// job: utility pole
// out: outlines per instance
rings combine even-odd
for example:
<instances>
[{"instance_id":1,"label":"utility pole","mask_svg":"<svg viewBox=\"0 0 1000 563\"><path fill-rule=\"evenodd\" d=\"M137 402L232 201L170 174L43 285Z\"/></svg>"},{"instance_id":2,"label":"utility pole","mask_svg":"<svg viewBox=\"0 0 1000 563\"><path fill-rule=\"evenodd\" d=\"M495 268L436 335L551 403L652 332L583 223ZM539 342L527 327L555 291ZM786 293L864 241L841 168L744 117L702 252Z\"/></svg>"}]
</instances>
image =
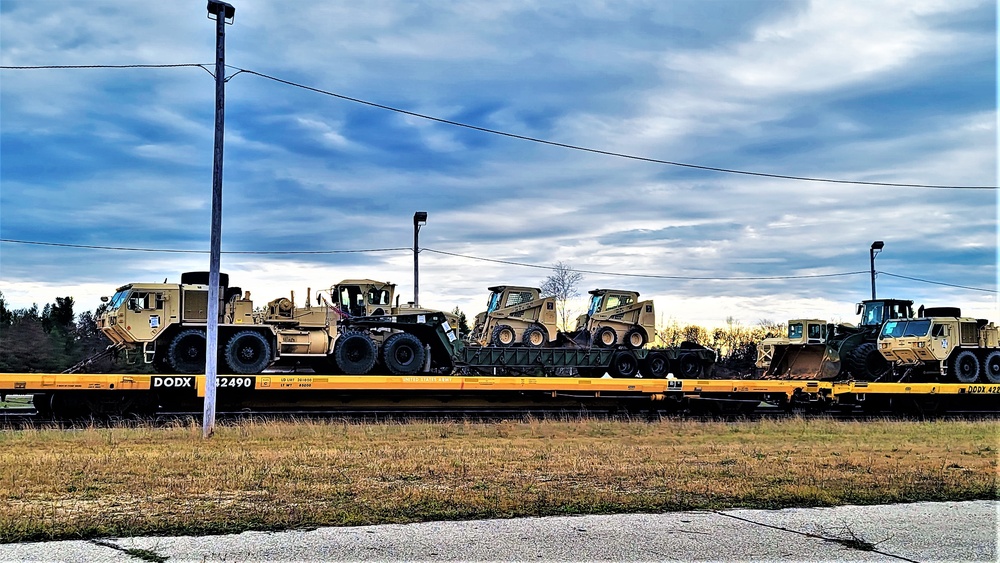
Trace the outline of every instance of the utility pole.
<instances>
[{"instance_id":1,"label":"utility pole","mask_svg":"<svg viewBox=\"0 0 1000 563\"><path fill-rule=\"evenodd\" d=\"M235 8L230 4L216 0L208 0L207 6L208 18L216 20L216 62L215 71L216 91L214 152L210 250L210 264L206 340L205 394L203 420L203 438L208 438L214 433L215 423L217 373L219 305L222 210L222 190L225 89L225 24L234 22Z\"/></svg>"}]
</instances>

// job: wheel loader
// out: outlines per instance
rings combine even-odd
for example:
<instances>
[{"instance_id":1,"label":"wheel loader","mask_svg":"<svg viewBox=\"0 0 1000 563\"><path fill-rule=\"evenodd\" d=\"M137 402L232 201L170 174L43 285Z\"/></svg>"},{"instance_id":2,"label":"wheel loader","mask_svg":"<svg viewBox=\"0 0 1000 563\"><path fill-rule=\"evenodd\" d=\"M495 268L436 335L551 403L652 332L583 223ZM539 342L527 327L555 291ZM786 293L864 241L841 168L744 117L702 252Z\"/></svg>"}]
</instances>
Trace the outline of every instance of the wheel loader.
<instances>
[{"instance_id":1,"label":"wheel loader","mask_svg":"<svg viewBox=\"0 0 1000 563\"><path fill-rule=\"evenodd\" d=\"M788 336L765 339L758 348L757 368L762 372L761 377L768 379L805 379L834 380L851 378L866 381L876 381L891 372L891 366L879 351L876 344L879 332L885 321L893 319L905 319L913 317L913 304L911 300L877 299L863 301L857 305L857 313L861 317L858 325L844 324L831 324L817 319L800 319L788 321Z\"/></svg>"}]
</instances>

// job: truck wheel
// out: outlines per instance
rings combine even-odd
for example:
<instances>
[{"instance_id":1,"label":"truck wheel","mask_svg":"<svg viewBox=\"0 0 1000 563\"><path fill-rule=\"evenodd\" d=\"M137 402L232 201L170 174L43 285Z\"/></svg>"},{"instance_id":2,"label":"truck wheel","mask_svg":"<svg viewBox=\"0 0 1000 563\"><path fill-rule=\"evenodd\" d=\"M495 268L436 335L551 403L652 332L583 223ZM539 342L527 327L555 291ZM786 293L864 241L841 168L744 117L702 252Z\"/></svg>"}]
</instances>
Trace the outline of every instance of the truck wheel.
<instances>
[{"instance_id":1,"label":"truck wheel","mask_svg":"<svg viewBox=\"0 0 1000 563\"><path fill-rule=\"evenodd\" d=\"M653 351L644 360L640 362L640 373L645 377L657 379L666 378L669 372L670 367L669 362L669 358L661 352Z\"/></svg>"},{"instance_id":2,"label":"truck wheel","mask_svg":"<svg viewBox=\"0 0 1000 563\"><path fill-rule=\"evenodd\" d=\"M491 337L491 345L501 347L505 347L512 346L515 341L515 332L511 326L504 324L500 324L493 329Z\"/></svg>"},{"instance_id":3,"label":"truck wheel","mask_svg":"<svg viewBox=\"0 0 1000 563\"><path fill-rule=\"evenodd\" d=\"M865 381L876 381L891 369L891 365L879 351L875 343L868 342L859 345L848 353L846 364L854 379Z\"/></svg>"},{"instance_id":4,"label":"truck wheel","mask_svg":"<svg viewBox=\"0 0 1000 563\"><path fill-rule=\"evenodd\" d=\"M541 347L548 343L548 339L546 333L541 327L535 326L526 328L522 335L522 343L530 347Z\"/></svg>"},{"instance_id":5,"label":"truck wheel","mask_svg":"<svg viewBox=\"0 0 1000 563\"><path fill-rule=\"evenodd\" d=\"M1000 350L996 350L986 355L983 362L983 370L985 378L991 383L1000 384Z\"/></svg>"},{"instance_id":6,"label":"truck wheel","mask_svg":"<svg viewBox=\"0 0 1000 563\"><path fill-rule=\"evenodd\" d=\"M206 367L206 335L201 329L188 329L177 334L172 341L168 350L168 360L171 368L177 373L202 373Z\"/></svg>"},{"instance_id":7,"label":"truck wheel","mask_svg":"<svg viewBox=\"0 0 1000 563\"><path fill-rule=\"evenodd\" d=\"M597 347L609 348L614 346L617 344L618 338L616 331L611 326L605 326L598 329L595 333L593 338L593 342Z\"/></svg>"},{"instance_id":8,"label":"truck wheel","mask_svg":"<svg viewBox=\"0 0 1000 563\"><path fill-rule=\"evenodd\" d=\"M679 377L684 378L696 378L700 376L702 370L697 357L693 354L684 354L678 360L678 364L680 373Z\"/></svg>"},{"instance_id":9,"label":"truck wheel","mask_svg":"<svg viewBox=\"0 0 1000 563\"><path fill-rule=\"evenodd\" d=\"M640 328L634 326L625 333L625 345L634 350L641 348L646 345L646 332Z\"/></svg>"},{"instance_id":10,"label":"truck wheel","mask_svg":"<svg viewBox=\"0 0 1000 563\"><path fill-rule=\"evenodd\" d=\"M416 336L408 333L397 333L390 336L383 345L381 352L383 362L390 372L396 375L410 375L418 373L421 369L425 361L425 351L421 342Z\"/></svg>"},{"instance_id":11,"label":"truck wheel","mask_svg":"<svg viewBox=\"0 0 1000 563\"><path fill-rule=\"evenodd\" d=\"M631 378L636 377L639 371L638 361L634 354L628 351L621 350L613 355L611 364L608 370L611 376L615 378Z\"/></svg>"},{"instance_id":12,"label":"truck wheel","mask_svg":"<svg viewBox=\"0 0 1000 563\"><path fill-rule=\"evenodd\" d=\"M235 333L227 342L224 354L226 365L234 374L257 374L262 372L271 361L272 353L271 345L265 337L258 332L248 330Z\"/></svg>"},{"instance_id":13,"label":"truck wheel","mask_svg":"<svg viewBox=\"0 0 1000 563\"><path fill-rule=\"evenodd\" d=\"M367 333L355 332L343 334L337 339L334 348L334 356L338 367L347 375L362 375L367 373L375 366L377 351L375 343Z\"/></svg>"},{"instance_id":14,"label":"truck wheel","mask_svg":"<svg viewBox=\"0 0 1000 563\"><path fill-rule=\"evenodd\" d=\"M963 350L953 357L951 368L955 378L961 383L974 383L978 378L980 365L978 359L972 351L967 350Z\"/></svg>"}]
</instances>

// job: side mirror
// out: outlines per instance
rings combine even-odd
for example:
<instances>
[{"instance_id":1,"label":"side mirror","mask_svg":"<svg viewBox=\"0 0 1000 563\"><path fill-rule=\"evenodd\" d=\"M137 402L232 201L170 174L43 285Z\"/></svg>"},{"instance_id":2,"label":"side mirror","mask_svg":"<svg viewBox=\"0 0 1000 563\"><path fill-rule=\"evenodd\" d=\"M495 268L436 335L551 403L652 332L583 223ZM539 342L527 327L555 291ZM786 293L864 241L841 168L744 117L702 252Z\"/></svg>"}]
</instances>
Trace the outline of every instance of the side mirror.
<instances>
[{"instance_id":1,"label":"side mirror","mask_svg":"<svg viewBox=\"0 0 1000 563\"><path fill-rule=\"evenodd\" d=\"M861 303L857 303L856 306L856 314L859 315L862 313L863 308L863 304Z\"/></svg>"}]
</instances>

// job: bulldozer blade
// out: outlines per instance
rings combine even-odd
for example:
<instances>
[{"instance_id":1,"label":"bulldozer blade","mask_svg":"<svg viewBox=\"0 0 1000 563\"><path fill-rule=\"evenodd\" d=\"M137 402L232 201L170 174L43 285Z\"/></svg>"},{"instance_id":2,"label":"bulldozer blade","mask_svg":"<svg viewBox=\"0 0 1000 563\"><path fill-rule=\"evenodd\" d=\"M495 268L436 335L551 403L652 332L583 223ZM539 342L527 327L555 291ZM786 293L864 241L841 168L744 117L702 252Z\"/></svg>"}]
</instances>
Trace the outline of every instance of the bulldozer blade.
<instances>
[{"instance_id":1,"label":"bulldozer blade","mask_svg":"<svg viewBox=\"0 0 1000 563\"><path fill-rule=\"evenodd\" d=\"M794 379L819 379L824 380L835 379L840 370L840 358L830 354L826 345L788 345L786 346L777 346L774 353L774 358L765 374L767 378Z\"/></svg>"}]
</instances>

